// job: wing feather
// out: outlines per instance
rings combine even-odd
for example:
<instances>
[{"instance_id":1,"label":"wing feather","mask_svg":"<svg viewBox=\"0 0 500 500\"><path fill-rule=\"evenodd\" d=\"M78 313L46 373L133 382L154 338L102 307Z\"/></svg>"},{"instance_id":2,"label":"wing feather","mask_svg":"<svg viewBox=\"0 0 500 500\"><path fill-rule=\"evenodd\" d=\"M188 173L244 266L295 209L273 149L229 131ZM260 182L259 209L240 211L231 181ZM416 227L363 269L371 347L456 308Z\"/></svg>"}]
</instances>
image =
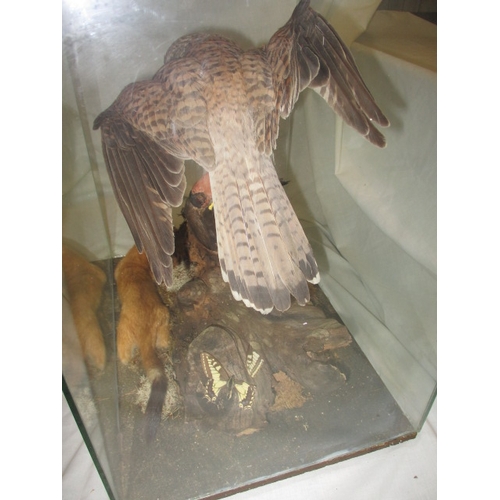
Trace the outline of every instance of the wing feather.
<instances>
[{"instance_id":1,"label":"wing feather","mask_svg":"<svg viewBox=\"0 0 500 500\"><path fill-rule=\"evenodd\" d=\"M364 83L350 52L331 25L318 13L309 7L310 0L302 0L297 6L287 24L275 33L265 48L271 66L274 70L274 85L277 97L277 106L283 119L290 114L301 91L308 87L313 89L320 94L334 111L339 114L346 123L354 128L376 146L385 147L385 139L382 133L374 126L373 122L383 127L389 126L389 121L382 112Z\"/></svg>"},{"instance_id":2,"label":"wing feather","mask_svg":"<svg viewBox=\"0 0 500 500\"><path fill-rule=\"evenodd\" d=\"M117 201L133 235L134 241L139 251L146 251L156 283L164 282L169 286L172 282L172 256L174 248L174 239L171 207L154 185L149 175L143 159L134 148L125 149L109 147L103 142L103 153ZM179 160L168 155L165 162Z\"/></svg>"},{"instance_id":3,"label":"wing feather","mask_svg":"<svg viewBox=\"0 0 500 500\"><path fill-rule=\"evenodd\" d=\"M93 129L101 129L103 155L115 194L139 251L146 251L156 283L172 284L172 255L174 251L174 237L172 219L172 207L178 207L182 202L186 186L184 170L184 160L190 158L206 168L211 168L215 162L213 148L208 134L206 122L206 108L201 85L198 78L199 64L189 59L181 61L172 61L161 68L152 80L133 83L125 87L113 104L96 118Z\"/></svg>"}]
</instances>

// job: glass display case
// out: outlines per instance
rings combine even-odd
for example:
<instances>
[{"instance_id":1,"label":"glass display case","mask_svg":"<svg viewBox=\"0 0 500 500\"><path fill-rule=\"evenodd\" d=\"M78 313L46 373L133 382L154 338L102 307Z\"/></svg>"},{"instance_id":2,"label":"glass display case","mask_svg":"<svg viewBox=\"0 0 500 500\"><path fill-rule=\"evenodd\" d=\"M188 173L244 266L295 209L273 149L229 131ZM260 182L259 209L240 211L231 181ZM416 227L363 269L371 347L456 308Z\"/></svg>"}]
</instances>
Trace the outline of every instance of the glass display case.
<instances>
[{"instance_id":1,"label":"glass display case","mask_svg":"<svg viewBox=\"0 0 500 500\"><path fill-rule=\"evenodd\" d=\"M312 3L348 43L364 80L392 125L384 131L388 146L378 150L338 119L318 93L304 90L288 120L282 120L274 161L285 190L313 248L322 280L311 288L311 302L303 308L295 304L287 311L265 316L234 300L221 275L216 258L200 256L206 268L202 277L178 264L179 283L166 291L144 274L144 260L133 251L134 239L119 208L104 163L100 132L91 128L96 117L113 102L127 84L153 77L170 45L182 35L200 31L223 34L245 49L263 45L289 18L297 1L157 0L63 0L63 390L110 497L118 499L178 499L218 497L346 459L415 437L436 395L436 84L435 34L425 21L413 18L401 29L387 12L375 12L379 1L317 1ZM166 385L160 420L152 437L143 431L148 402L156 387L140 340L123 345L124 334L117 334L126 314L120 279L126 269L124 255L134 267L134 293L127 313L138 321L133 334L150 339ZM190 160L186 164L187 187L182 205L173 211L177 245L193 244L183 232L190 190L204 170ZM222 393L235 405L224 408Z\"/></svg>"}]
</instances>

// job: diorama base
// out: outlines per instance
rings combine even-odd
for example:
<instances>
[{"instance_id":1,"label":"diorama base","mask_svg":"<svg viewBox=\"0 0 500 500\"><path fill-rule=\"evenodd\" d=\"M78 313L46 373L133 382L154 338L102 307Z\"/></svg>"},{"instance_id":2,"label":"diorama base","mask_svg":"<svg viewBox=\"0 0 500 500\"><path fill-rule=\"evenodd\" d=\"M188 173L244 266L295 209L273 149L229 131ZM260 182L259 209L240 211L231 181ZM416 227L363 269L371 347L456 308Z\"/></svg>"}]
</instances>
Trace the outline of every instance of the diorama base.
<instances>
[{"instance_id":1,"label":"diorama base","mask_svg":"<svg viewBox=\"0 0 500 500\"><path fill-rule=\"evenodd\" d=\"M91 394L69 389L85 427L99 426L104 440L101 454L106 453L105 479L118 499L180 499L217 498L353 457L415 437L415 431L318 286L311 287L311 303L303 307L294 304L288 311L264 316L234 300L220 277L220 269L214 268L203 279L189 279L176 295L183 298L179 302L163 296L170 309L172 344L163 354L169 386L158 431L153 440L147 440L144 431L144 411L151 387L138 362L123 366L116 357L115 321L119 320L120 304L113 291L103 298L99 316L109 355L104 372L91 379ZM208 353L214 361L216 380L210 379L210 386L201 365L201 353ZM231 381L248 391L235 399L228 391ZM251 352L258 362L245 370L245 353ZM217 381L216 392L209 391Z\"/></svg>"}]
</instances>

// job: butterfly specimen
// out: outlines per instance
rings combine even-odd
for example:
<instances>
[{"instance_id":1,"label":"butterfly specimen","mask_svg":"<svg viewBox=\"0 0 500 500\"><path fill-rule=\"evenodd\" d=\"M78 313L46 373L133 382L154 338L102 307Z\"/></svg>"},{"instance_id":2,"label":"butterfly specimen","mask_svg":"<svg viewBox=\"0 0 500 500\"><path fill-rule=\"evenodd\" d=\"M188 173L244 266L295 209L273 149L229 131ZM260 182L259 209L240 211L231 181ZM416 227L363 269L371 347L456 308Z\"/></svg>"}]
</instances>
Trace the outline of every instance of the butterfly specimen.
<instances>
[{"instance_id":1,"label":"butterfly specimen","mask_svg":"<svg viewBox=\"0 0 500 500\"><path fill-rule=\"evenodd\" d=\"M205 384L205 393L204 398L218 407L222 406L224 402L224 398L228 400L237 399L239 408L242 409L251 409L256 393L256 386L248 383L242 380L237 380L234 375L230 375L218 360L213 356L206 352L202 352L200 356L203 371L207 380ZM247 354L246 364L247 363L246 369L252 378L260 368L262 364L262 360L256 351L252 351Z\"/></svg>"}]
</instances>

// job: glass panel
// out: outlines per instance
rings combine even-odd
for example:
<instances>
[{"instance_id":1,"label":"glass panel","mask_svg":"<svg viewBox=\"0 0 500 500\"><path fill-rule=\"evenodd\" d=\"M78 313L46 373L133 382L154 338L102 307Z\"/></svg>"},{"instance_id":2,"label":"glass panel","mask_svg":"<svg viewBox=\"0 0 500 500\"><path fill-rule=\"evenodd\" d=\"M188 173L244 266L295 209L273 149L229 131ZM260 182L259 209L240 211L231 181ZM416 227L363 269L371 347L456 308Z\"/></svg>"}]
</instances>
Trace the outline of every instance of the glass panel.
<instances>
[{"instance_id":1,"label":"glass panel","mask_svg":"<svg viewBox=\"0 0 500 500\"><path fill-rule=\"evenodd\" d=\"M186 234L181 208L174 211L178 247L185 243L194 268L176 265L177 288L157 289L149 274L147 261L132 250L133 238L115 200L103 159L99 131L92 131L92 123L128 83L151 77L161 65L166 49L180 36L203 29L234 38L244 49L262 44L287 21L297 2L230 2L226 0L70 2L63 3L63 372L66 393L107 488L115 498L187 498L199 498L245 488L383 447L416 436L436 393L435 130L435 71L414 54L407 59L400 43L397 56L379 42L392 26L380 11L352 49L364 80L393 124L385 132L389 146L383 150L376 149L339 121L317 93L303 92L290 118L282 123L274 162L286 191L312 245L321 271L320 287L311 288L312 300L306 307L293 306L285 313L264 316L232 299L213 252L199 246L191 226ZM349 41L364 29L379 2L357 0L358 14L330 0L313 4L329 20L341 19ZM148 435L151 395L167 393L155 436ZM184 215L190 202L189 191L203 169L188 161ZM422 27L405 27L406 41Z\"/></svg>"}]
</instances>

